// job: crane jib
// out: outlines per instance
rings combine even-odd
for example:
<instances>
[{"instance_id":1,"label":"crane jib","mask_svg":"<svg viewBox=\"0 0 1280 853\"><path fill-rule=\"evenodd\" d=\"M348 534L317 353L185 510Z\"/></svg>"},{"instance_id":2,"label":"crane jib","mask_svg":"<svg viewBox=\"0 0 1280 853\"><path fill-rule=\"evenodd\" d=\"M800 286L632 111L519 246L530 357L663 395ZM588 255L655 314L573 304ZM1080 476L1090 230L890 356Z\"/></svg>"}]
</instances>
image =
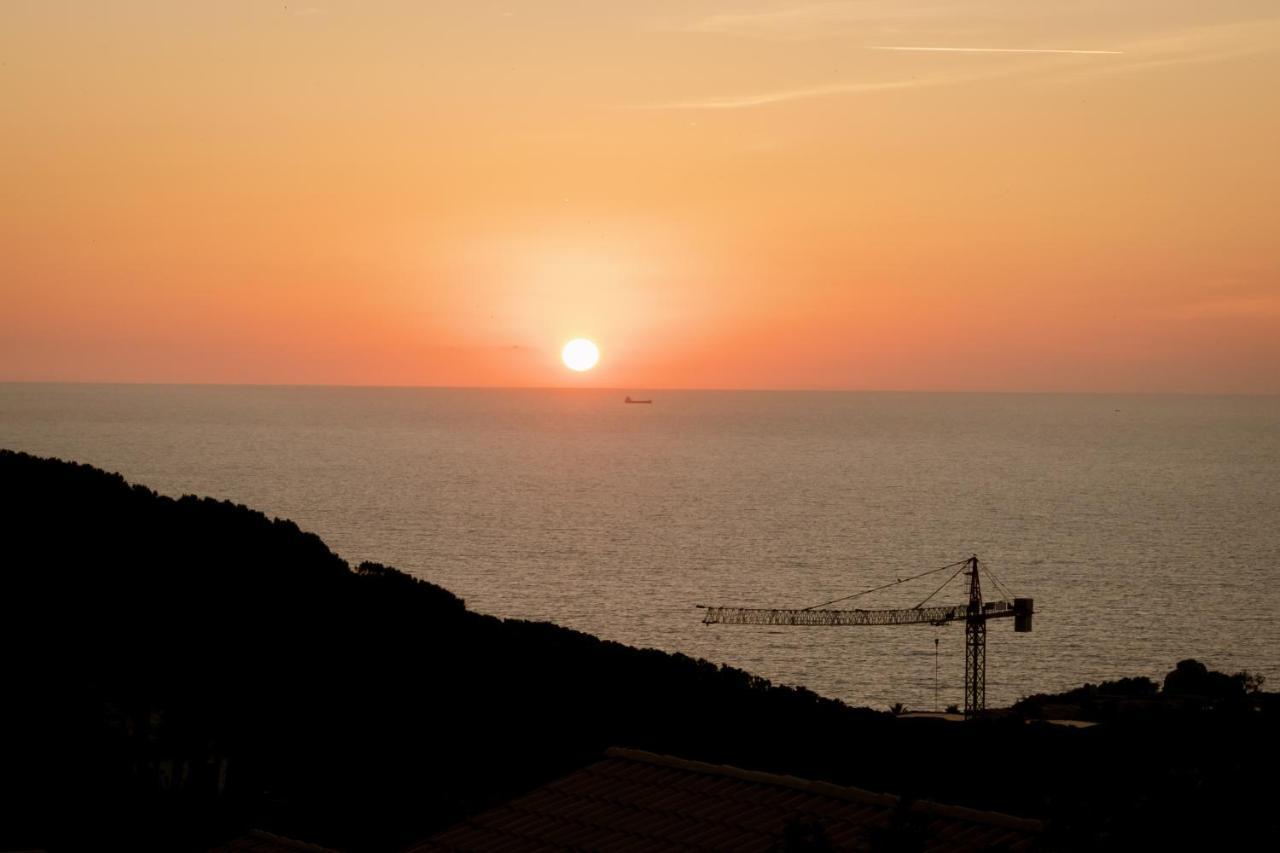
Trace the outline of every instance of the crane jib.
<instances>
[{"instance_id":1,"label":"crane jib","mask_svg":"<svg viewBox=\"0 0 1280 853\"><path fill-rule=\"evenodd\" d=\"M965 626L965 717L970 717L985 711L986 621L993 618L1013 617L1014 633L1032 632L1035 600L1017 596L1011 600L984 601L981 590L982 565L975 555L961 561L807 608L699 607L705 610L703 623L709 625L782 626L873 626L929 624L938 626L961 621ZM827 609L831 605L954 568L952 576L915 607L896 609ZM968 602L964 604L924 606L953 579L962 573L968 575ZM1012 595L993 575L992 580L1008 595Z\"/></svg>"},{"instance_id":2,"label":"crane jib","mask_svg":"<svg viewBox=\"0 0 1280 853\"><path fill-rule=\"evenodd\" d=\"M881 610L778 609L770 608L707 607L702 621L706 624L777 626L865 626L944 623L966 620L969 616L969 605L957 605ZM992 601L982 603L978 616L983 620L992 618L1015 617L1021 609L1010 601Z\"/></svg>"}]
</instances>

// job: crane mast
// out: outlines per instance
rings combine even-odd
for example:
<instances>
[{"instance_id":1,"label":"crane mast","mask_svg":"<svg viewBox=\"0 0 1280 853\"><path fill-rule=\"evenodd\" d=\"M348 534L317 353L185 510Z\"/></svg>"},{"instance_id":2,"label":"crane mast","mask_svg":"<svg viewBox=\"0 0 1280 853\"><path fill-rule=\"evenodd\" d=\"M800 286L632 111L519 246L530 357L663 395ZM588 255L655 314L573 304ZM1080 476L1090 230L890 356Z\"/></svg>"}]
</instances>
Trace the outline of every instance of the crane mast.
<instances>
[{"instance_id":1,"label":"crane mast","mask_svg":"<svg viewBox=\"0 0 1280 853\"><path fill-rule=\"evenodd\" d=\"M978 562L975 556L970 558L969 574L970 578L969 597L965 619L966 642L965 647L965 673L964 684L966 717L985 709L986 618L983 614L983 607Z\"/></svg>"},{"instance_id":2,"label":"crane mast","mask_svg":"<svg viewBox=\"0 0 1280 853\"><path fill-rule=\"evenodd\" d=\"M1033 599L1017 597L1008 600L984 601L982 597L979 560L975 555L961 562L957 575L964 572L969 578L967 604L923 606L925 602L913 608L887 609L830 609L819 607L790 609L705 606L703 623L736 626L787 626L810 627L873 626L928 624L938 626L963 620L966 633L964 687L965 715L971 716L985 709L986 623L989 619L1013 617L1015 633L1032 631Z\"/></svg>"}]
</instances>

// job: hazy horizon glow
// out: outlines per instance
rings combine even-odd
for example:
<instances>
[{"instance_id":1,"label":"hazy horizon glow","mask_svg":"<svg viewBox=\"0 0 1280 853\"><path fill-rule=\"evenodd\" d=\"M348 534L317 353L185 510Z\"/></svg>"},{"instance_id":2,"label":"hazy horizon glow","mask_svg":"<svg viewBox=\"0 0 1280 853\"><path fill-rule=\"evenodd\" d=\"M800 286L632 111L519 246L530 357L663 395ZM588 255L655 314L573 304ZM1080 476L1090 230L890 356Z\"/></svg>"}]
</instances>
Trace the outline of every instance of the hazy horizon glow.
<instances>
[{"instance_id":1,"label":"hazy horizon glow","mask_svg":"<svg viewBox=\"0 0 1280 853\"><path fill-rule=\"evenodd\" d=\"M4 153L0 161L0 380L547 387L635 387L1280 393L1280 145L1280 16L1271 0L1193 0L736 2L463 3L154 4L125 0L116 4L13 2L0 7ZM609 357L584 374L564 369L560 348L576 336L593 339Z\"/></svg>"}]
</instances>

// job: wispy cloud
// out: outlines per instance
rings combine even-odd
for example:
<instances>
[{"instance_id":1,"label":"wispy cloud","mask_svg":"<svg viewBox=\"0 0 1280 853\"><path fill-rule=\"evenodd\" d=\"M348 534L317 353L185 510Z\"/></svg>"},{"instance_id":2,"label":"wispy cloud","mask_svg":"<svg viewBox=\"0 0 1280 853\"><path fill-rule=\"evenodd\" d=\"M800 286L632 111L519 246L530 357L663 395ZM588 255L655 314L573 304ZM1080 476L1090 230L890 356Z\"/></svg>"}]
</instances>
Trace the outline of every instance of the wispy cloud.
<instances>
[{"instance_id":1,"label":"wispy cloud","mask_svg":"<svg viewBox=\"0 0 1280 853\"><path fill-rule=\"evenodd\" d=\"M675 28L687 32L749 37L794 38L832 37L846 35L851 31L865 32L868 27L884 27L935 20L955 16L955 9L944 6L911 7L901 3L831 2L760 11L717 13L680 24Z\"/></svg>"},{"instance_id":2,"label":"wispy cloud","mask_svg":"<svg viewBox=\"0 0 1280 853\"><path fill-rule=\"evenodd\" d=\"M908 89L958 82L958 77L952 76L871 82L852 82L700 99L631 106L630 109L649 110L731 110L765 106L784 102L842 95Z\"/></svg>"},{"instance_id":3,"label":"wispy cloud","mask_svg":"<svg viewBox=\"0 0 1280 853\"><path fill-rule=\"evenodd\" d=\"M1097 47L996 46L968 46L944 43L953 39L974 42L1006 40L1017 42L1010 32L998 33L989 27L973 29L974 20L956 20L957 7L936 5L905 8L895 3L843 3L806 5L771 11L711 15L679 27L682 31L762 37L803 38L838 36L858 39L866 51L912 54L957 54L1006 56L1006 63L981 63L981 70L904 79L851 81L632 106L632 110L739 110L801 100L959 84L1018 75L1065 82L1100 75L1140 72L1170 66L1213 62L1280 49L1280 21L1273 19L1222 22L1112 38ZM925 43L865 43L874 39L902 36L908 32ZM1036 55L1046 57L1043 63L1031 62Z\"/></svg>"},{"instance_id":4,"label":"wispy cloud","mask_svg":"<svg viewBox=\"0 0 1280 853\"><path fill-rule=\"evenodd\" d=\"M1018 74L1021 66L1005 63L997 66L987 66L980 70L876 81L852 81L795 88L633 106L629 109L652 110L734 110L761 107L787 102L829 97L963 84ZM1074 51L1050 49L944 48L896 46L872 46L872 50L987 52L1020 54L1033 53L1062 54L1120 54L1124 51Z\"/></svg>"},{"instance_id":5,"label":"wispy cloud","mask_svg":"<svg viewBox=\"0 0 1280 853\"><path fill-rule=\"evenodd\" d=\"M1122 55L1126 51L1118 50L1084 49L1015 48L995 47L975 47L871 45L865 49L885 51L920 52L968 53L981 54L1055 54L1078 55Z\"/></svg>"}]
</instances>

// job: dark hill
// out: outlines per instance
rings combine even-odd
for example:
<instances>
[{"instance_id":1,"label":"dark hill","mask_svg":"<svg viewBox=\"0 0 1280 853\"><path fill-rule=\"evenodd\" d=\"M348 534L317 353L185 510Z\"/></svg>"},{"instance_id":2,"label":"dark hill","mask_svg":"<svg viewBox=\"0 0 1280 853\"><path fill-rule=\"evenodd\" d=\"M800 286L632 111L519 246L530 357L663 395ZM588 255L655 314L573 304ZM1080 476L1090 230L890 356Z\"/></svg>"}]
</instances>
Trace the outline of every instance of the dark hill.
<instances>
[{"instance_id":1,"label":"dark hill","mask_svg":"<svg viewBox=\"0 0 1280 853\"><path fill-rule=\"evenodd\" d=\"M1136 842L1260 837L1277 829L1269 789L1244 784L1247 769L1275 765L1274 714L1237 708L1073 731L1008 718L962 725L891 718L680 655L627 647L554 626L472 614L448 591L370 563L352 570L315 536L241 506L188 496L176 501L89 467L0 450L0 512L4 559L0 572L5 685L0 732L0 799L8 815L0 825L0 847L195 849L251 825L350 850L393 850L471 812L593 760L612 744L1048 818L1063 846L1131 847Z\"/></svg>"}]
</instances>

